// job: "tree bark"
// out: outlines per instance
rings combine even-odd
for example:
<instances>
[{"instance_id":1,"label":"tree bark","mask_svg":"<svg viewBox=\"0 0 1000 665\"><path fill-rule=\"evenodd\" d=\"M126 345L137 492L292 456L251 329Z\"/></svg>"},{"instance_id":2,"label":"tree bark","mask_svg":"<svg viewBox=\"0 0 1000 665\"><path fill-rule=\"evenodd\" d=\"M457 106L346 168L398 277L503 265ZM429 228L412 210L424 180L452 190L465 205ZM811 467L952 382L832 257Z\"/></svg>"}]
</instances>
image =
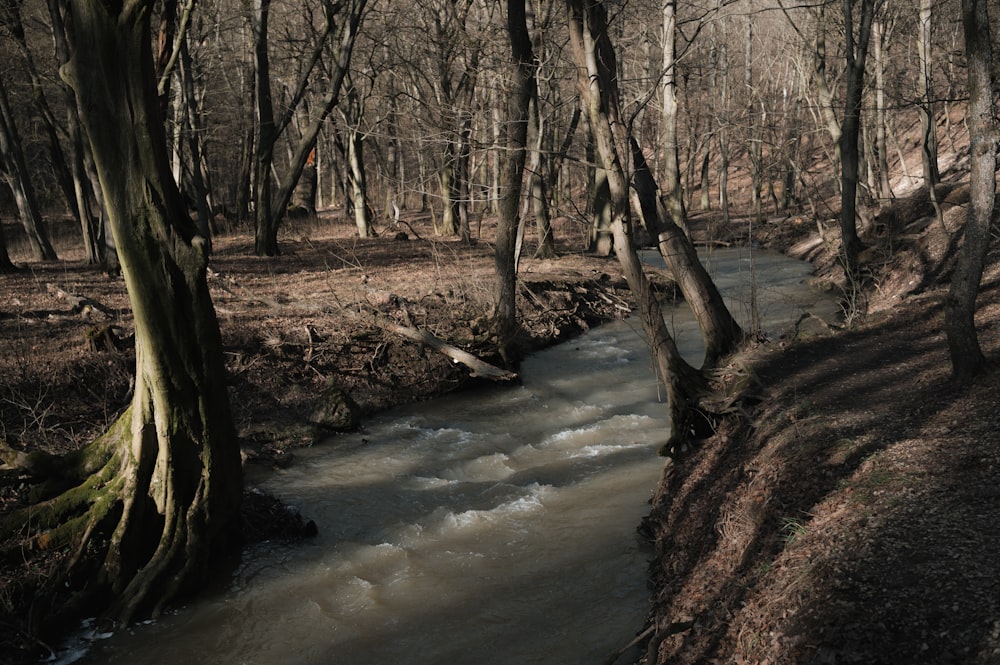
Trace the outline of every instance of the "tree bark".
<instances>
[{"instance_id":1,"label":"tree bark","mask_svg":"<svg viewBox=\"0 0 1000 665\"><path fill-rule=\"evenodd\" d=\"M662 144L664 159L663 181L668 210L675 223L688 235L678 150L677 125L678 106L677 101L676 42L676 14L677 4L676 0L664 0L662 10L663 35L662 56L663 75Z\"/></svg>"},{"instance_id":2,"label":"tree bark","mask_svg":"<svg viewBox=\"0 0 1000 665\"><path fill-rule=\"evenodd\" d=\"M917 41L919 65L918 87L920 102L917 107L921 122L922 133L921 150L924 177L926 186L931 190L940 182L940 174L938 162L938 147L935 118L935 106L933 94L932 75L932 0L920 0L918 36Z\"/></svg>"},{"instance_id":3,"label":"tree bark","mask_svg":"<svg viewBox=\"0 0 1000 665\"><path fill-rule=\"evenodd\" d=\"M359 238L369 238L375 235L368 203L367 182L363 156L364 138L360 129L362 111L360 102L356 89L350 86L347 95L347 110L344 116L347 125L346 154L351 201Z\"/></svg>"},{"instance_id":4,"label":"tree bark","mask_svg":"<svg viewBox=\"0 0 1000 665\"><path fill-rule=\"evenodd\" d=\"M995 205L998 129L994 110L995 106L993 66L994 60L988 11L988 0L962 0L962 13L968 63L970 158L970 205L964 231L964 238L945 304L945 325L953 371L956 378L966 381L985 370L985 357L979 344L975 324L975 305L990 243L990 227Z\"/></svg>"},{"instance_id":5,"label":"tree bark","mask_svg":"<svg viewBox=\"0 0 1000 665\"><path fill-rule=\"evenodd\" d=\"M530 105L536 94L535 60L526 21L525 0L507 0L507 29L510 41L514 85L508 101L505 132L506 138L501 167L498 226L496 236L495 261L497 275L493 327L500 355L508 365L514 361L512 348L518 328L516 305L517 263L515 259L518 228L518 215L526 155Z\"/></svg>"},{"instance_id":6,"label":"tree bark","mask_svg":"<svg viewBox=\"0 0 1000 665\"><path fill-rule=\"evenodd\" d=\"M682 358L666 326L661 306L639 261L633 241L628 187L621 154L629 149L623 123L619 122L619 102L615 79L615 55L607 34L606 10L601 3L588 0L567 0L571 43L578 72L578 88L588 113L598 152L607 174L615 251L625 277L637 302L639 315L661 377L666 384L671 420L671 438L664 447L668 453L690 440L703 419L699 417L698 401L709 390L703 376Z\"/></svg>"},{"instance_id":7,"label":"tree bark","mask_svg":"<svg viewBox=\"0 0 1000 665\"><path fill-rule=\"evenodd\" d=\"M240 454L229 407L219 328L206 282L207 244L187 214L185 203L170 173L155 84L150 34L151 0L127 0L118 4L82 0L71 3L74 53L63 74L78 95L80 115L92 147L135 319L136 375L132 404L111 429L91 446L108 461L77 488L49 503L52 519L60 517L58 507L75 500L90 506L86 519L62 535L74 543L79 553L104 541L90 536L109 523L111 532L95 583L87 591L111 593L110 618L126 623L139 613L158 613L167 602L205 582L212 565L236 540L242 484Z\"/></svg>"},{"instance_id":8,"label":"tree bark","mask_svg":"<svg viewBox=\"0 0 1000 665\"><path fill-rule=\"evenodd\" d=\"M680 288L685 300L691 308L699 325L705 348L704 367L715 366L719 360L735 351L745 338L745 333L730 313L719 291L699 259L696 250L685 233L668 215L656 191L656 186L647 162L636 140L630 136L629 140L632 152L634 166L633 185L640 203L637 207L645 222L650 235L656 239L659 252Z\"/></svg>"},{"instance_id":9,"label":"tree bark","mask_svg":"<svg viewBox=\"0 0 1000 665\"><path fill-rule=\"evenodd\" d=\"M884 53L884 49L888 41L887 22L883 16L873 22L874 46L873 50L875 79L875 151L876 155L878 198L883 199L890 199L894 196L890 180L888 157L888 124L886 104L885 83L886 62Z\"/></svg>"},{"instance_id":10,"label":"tree bark","mask_svg":"<svg viewBox=\"0 0 1000 665\"><path fill-rule=\"evenodd\" d=\"M55 260L57 257L49 239L43 223L37 199L24 156L20 138L9 102L5 86L0 78L0 157L3 161L5 175L14 197L32 254L36 260Z\"/></svg>"},{"instance_id":11,"label":"tree bark","mask_svg":"<svg viewBox=\"0 0 1000 665\"><path fill-rule=\"evenodd\" d=\"M357 36L368 0L351 0L345 3L324 2L327 22L316 39L316 43L284 113L280 118L275 118L272 98L267 38L270 0L254 0L251 22L253 27L258 130L256 138L255 173L256 194L255 199L255 250L258 255L273 256L279 253L277 235L297 183L315 145L320 129L338 102ZM280 136L290 124L307 88L309 77L326 48L327 38L335 32L339 38L329 72L325 96L295 145L286 173L275 192L272 174L275 147ZM335 21L338 17L341 21L338 28Z\"/></svg>"},{"instance_id":12,"label":"tree bark","mask_svg":"<svg viewBox=\"0 0 1000 665\"><path fill-rule=\"evenodd\" d=\"M856 42L854 34L853 6L856 0L843 0L843 9L845 22L847 74L845 93L844 115L842 120L840 138L841 178L842 183L840 224L841 228L841 258L849 283L856 284L860 279L858 258L862 247L856 221L860 155L859 148L861 109L866 58L871 35L873 18L880 0L860 0L861 15Z\"/></svg>"}]
</instances>

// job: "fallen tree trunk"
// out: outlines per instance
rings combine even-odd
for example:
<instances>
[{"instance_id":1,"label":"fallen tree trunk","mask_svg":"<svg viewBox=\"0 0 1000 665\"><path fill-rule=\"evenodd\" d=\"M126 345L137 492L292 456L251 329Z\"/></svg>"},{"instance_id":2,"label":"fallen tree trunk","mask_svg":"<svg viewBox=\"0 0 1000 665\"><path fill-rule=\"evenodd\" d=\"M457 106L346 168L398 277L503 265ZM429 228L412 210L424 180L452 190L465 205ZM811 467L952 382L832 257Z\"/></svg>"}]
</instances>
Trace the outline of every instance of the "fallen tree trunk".
<instances>
[{"instance_id":1,"label":"fallen tree trunk","mask_svg":"<svg viewBox=\"0 0 1000 665\"><path fill-rule=\"evenodd\" d=\"M389 320L381 316L376 316L376 322L381 328L439 352L468 368L472 377L480 377L500 381L512 380L518 376L516 372L506 370L485 362L473 355L441 340L428 331L400 324Z\"/></svg>"}]
</instances>

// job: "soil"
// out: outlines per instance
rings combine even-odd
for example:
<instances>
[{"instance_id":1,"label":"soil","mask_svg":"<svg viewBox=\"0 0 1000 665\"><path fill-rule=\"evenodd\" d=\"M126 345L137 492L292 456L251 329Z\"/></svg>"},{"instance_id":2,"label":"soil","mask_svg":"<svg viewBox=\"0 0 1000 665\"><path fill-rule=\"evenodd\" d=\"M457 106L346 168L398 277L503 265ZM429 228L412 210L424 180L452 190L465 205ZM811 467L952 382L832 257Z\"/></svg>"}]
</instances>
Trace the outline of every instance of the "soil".
<instances>
[{"instance_id":1,"label":"soil","mask_svg":"<svg viewBox=\"0 0 1000 665\"><path fill-rule=\"evenodd\" d=\"M897 663L1000 662L1000 538L994 526L1000 521L998 375L992 371L967 387L952 382L941 324L942 299L954 251L954 238L926 216L925 195L886 210L866 237L870 289L845 303L850 326L802 325L781 339L757 341L732 363L755 377L742 396L743 415L726 420L715 435L670 465L641 531L653 540L651 627L647 663ZM251 235L229 232L215 239L211 284L223 334L231 398L247 464L260 468L293 464L296 447L316 445L338 428L390 406L477 385L468 368L387 330L386 322L418 328L495 364L487 334L493 275L492 245L483 241L470 244L435 237L428 218L408 217L404 237L358 240L350 224L324 215L316 221L293 221L284 232L281 258L254 258ZM121 279L82 265L65 250L61 263L20 262L26 269L0 278L0 377L1 437L14 452L72 450L108 426L128 402L133 360L127 299ZM523 260L519 301L524 353L628 313L630 298L615 261L584 254L581 229L565 218L558 223L559 258ZM59 552L40 557L0 561L0 653L21 659L43 655L44 615L33 603L60 562ZM753 240L813 261L822 284L842 283L834 256L810 220L784 218L766 223ZM1000 270L994 253L980 300L981 343L992 358L1000 342ZM33 479L12 465L0 471L0 512L27 502ZM283 512L275 503L255 499L246 505L251 537L269 537L288 524L269 517ZM955 188L944 224L954 231L962 219L962 192ZM706 215L695 229L721 243L740 239L720 234ZM666 275L655 275L666 297L673 292Z\"/></svg>"},{"instance_id":2,"label":"soil","mask_svg":"<svg viewBox=\"0 0 1000 665\"><path fill-rule=\"evenodd\" d=\"M756 381L743 397L749 416L728 421L712 438L667 469L644 530L655 543L656 556L651 566L652 608L647 663L832 664L838 663L895 664L1000 663L1000 492L997 481L1000 470L1000 377L993 367L967 386L953 381L943 327L943 304L956 247L954 232L965 218L963 189L946 190L945 229L926 213L926 196L902 201L884 216L892 225L868 237L869 285L863 303L845 303L845 310L861 307L864 315L851 327L792 337L749 350L735 363L752 366ZM1000 254L994 249L982 285L977 316L980 344L993 363L1000 349ZM792 254L815 258L820 276L842 284L842 274L817 238L787 239L777 240Z\"/></svg>"}]
</instances>

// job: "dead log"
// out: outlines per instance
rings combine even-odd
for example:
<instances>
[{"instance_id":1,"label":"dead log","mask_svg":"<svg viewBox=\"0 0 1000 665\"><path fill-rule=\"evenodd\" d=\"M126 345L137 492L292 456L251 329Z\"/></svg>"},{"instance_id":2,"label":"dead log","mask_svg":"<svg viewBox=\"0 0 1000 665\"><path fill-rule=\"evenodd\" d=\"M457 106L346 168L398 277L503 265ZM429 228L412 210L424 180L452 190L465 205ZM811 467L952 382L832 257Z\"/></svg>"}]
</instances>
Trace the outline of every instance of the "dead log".
<instances>
[{"instance_id":1,"label":"dead log","mask_svg":"<svg viewBox=\"0 0 1000 665\"><path fill-rule=\"evenodd\" d=\"M499 381L511 380L517 378L517 373L512 371L503 369L488 363L465 351L449 344L438 338L428 331L400 324L378 315L376 322L382 329L442 353L454 361L467 367L473 377L481 377Z\"/></svg>"},{"instance_id":2,"label":"dead log","mask_svg":"<svg viewBox=\"0 0 1000 665\"><path fill-rule=\"evenodd\" d=\"M113 311L94 300L85 296L76 295L65 291L53 284L48 283L45 288L56 297L69 303L74 314L81 314L85 317L89 317L93 314L99 315L99 318L113 318Z\"/></svg>"}]
</instances>

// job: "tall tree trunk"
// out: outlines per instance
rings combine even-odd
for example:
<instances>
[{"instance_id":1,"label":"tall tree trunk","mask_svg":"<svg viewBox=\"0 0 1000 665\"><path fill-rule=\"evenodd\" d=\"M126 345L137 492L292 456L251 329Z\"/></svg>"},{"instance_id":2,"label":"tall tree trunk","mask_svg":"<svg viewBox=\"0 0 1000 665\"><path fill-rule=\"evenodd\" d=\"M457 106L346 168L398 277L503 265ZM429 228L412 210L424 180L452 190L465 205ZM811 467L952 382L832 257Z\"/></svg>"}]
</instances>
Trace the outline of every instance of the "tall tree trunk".
<instances>
[{"instance_id":1,"label":"tall tree trunk","mask_svg":"<svg viewBox=\"0 0 1000 665\"><path fill-rule=\"evenodd\" d=\"M877 189L879 199L891 199L894 195L891 186L888 159L888 124L885 94L885 75L886 65L884 50L888 38L886 20L880 17L875 20L873 24L874 41L873 50L875 81L875 161L877 168Z\"/></svg>"},{"instance_id":2,"label":"tall tree trunk","mask_svg":"<svg viewBox=\"0 0 1000 665\"><path fill-rule=\"evenodd\" d=\"M495 261L497 275L493 324L499 353L508 365L513 361L512 348L518 328L516 312L517 272L515 254L518 226L518 215L526 155L530 105L536 94L535 61L526 19L525 0L507 0L507 29L510 41L514 85L508 101L505 131L506 140L502 160L499 199L499 218L496 236Z\"/></svg>"},{"instance_id":3,"label":"tall tree trunk","mask_svg":"<svg viewBox=\"0 0 1000 665\"><path fill-rule=\"evenodd\" d=\"M688 234L679 159L677 117L678 111L677 96L676 37L677 23L676 14L677 4L676 0L664 0L662 8L662 60L663 76L662 83L663 97L661 138L664 160L663 183L669 212L674 222Z\"/></svg>"},{"instance_id":4,"label":"tall tree trunk","mask_svg":"<svg viewBox=\"0 0 1000 665\"><path fill-rule=\"evenodd\" d=\"M988 11L988 0L962 0L962 13L968 63L970 159L970 206L964 230L964 238L945 304L945 326L954 376L964 381L985 370L986 362L979 343L975 325L975 305L990 243L990 227L995 207L998 129L995 111L995 79L993 73L994 60Z\"/></svg>"},{"instance_id":5,"label":"tall tree trunk","mask_svg":"<svg viewBox=\"0 0 1000 665\"><path fill-rule=\"evenodd\" d=\"M549 191L546 186L550 158L545 154L544 147L548 124L543 122L540 107L540 101L536 92L534 101L530 106L530 114L528 138L530 146L530 157L527 161L528 179L528 194L526 198L525 215L527 214L527 205L529 201L534 214L538 240L534 258L553 258L556 254L549 205ZM520 225L524 225L523 218Z\"/></svg>"},{"instance_id":6,"label":"tall tree trunk","mask_svg":"<svg viewBox=\"0 0 1000 665\"><path fill-rule=\"evenodd\" d=\"M926 186L932 190L940 181L940 174L938 162L938 144L936 130L932 67L932 0L920 0L918 34L917 41L919 65L918 88L920 102L917 107L921 122L922 133L921 150L924 177Z\"/></svg>"},{"instance_id":7,"label":"tall tree trunk","mask_svg":"<svg viewBox=\"0 0 1000 665\"><path fill-rule=\"evenodd\" d=\"M350 127L348 131L347 144L347 156L352 204L356 227L360 238L369 238L375 236L369 207L367 201L367 192L366 173L363 161L363 137L356 127Z\"/></svg>"},{"instance_id":8,"label":"tall tree trunk","mask_svg":"<svg viewBox=\"0 0 1000 665\"><path fill-rule=\"evenodd\" d=\"M666 326L660 304L640 263L633 242L628 186L621 152L629 150L627 138L621 135L625 125L619 121L619 103L615 80L615 55L607 34L606 10L601 3L588 0L567 0L571 41L578 72L578 87L590 118L590 123L600 157L606 171L611 202L612 226L616 254L638 306L638 312L660 374L666 385L671 419L671 438L664 447L668 453L691 438L693 428L697 427L698 399L708 390L702 375L682 358Z\"/></svg>"},{"instance_id":9,"label":"tall tree trunk","mask_svg":"<svg viewBox=\"0 0 1000 665\"><path fill-rule=\"evenodd\" d=\"M932 54L932 0L920 0L918 35L917 41L919 66L918 89L920 100L918 107L922 130L921 143L921 153L924 181L931 202L940 225L945 230L943 209L938 198L937 187L941 179L938 160L938 141L936 127L936 108L933 91Z\"/></svg>"},{"instance_id":10,"label":"tall tree trunk","mask_svg":"<svg viewBox=\"0 0 1000 665\"><path fill-rule=\"evenodd\" d=\"M719 152L719 177L718 181L719 195L719 203L724 225L728 228L730 220L730 213L728 189L729 165L730 161L729 144L729 107L730 93L728 48L724 33L719 37L718 21L712 21L713 42L718 45L718 58L714 71L721 71L716 116L716 127ZM721 7L723 0L717 0L716 5L717 10Z\"/></svg>"},{"instance_id":11,"label":"tall tree trunk","mask_svg":"<svg viewBox=\"0 0 1000 665\"><path fill-rule=\"evenodd\" d=\"M599 167L591 171L594 177L592 202L593 214L590 237L589 250L599 256L605 257L610 256L614 248L614 237L612 231L613 217L612 202L609 187L607 170Z\"/></svg>"},{"instance_id":12,"label":"tall tree trunk","mask_svg":"<svg viewBox=\"0 0 1000 665\"><path fill-rule=\"evenodd\" d=\"M440 196L442 203L442 220L439 232L444 235L455 235L459 234L458 185L457 164L460 148L457 141L449 141L445 147L445 151L442 161L442 167L439 173Z\"/></svg>"},{"instance_id":13,"label":"tall tree trunk","mask_svg":"<svg viewBox=\"0 0 1000 665\"><path fill-rule=\"evenodd\" d=\"M253 36L256 126L254 141L255 151L253 165L253 194L255 226L255 252L262 256L276 256L279 252L277 240L278 222L272 215L273 180L272 169L274 150L278 135L274 114L271 88L268 41L270 8L271 0L253 0L251 19Z\"/></svg>"},{"instance_id":14,"label":"tall tree trunk","mask_svg":"<svg viewBox=\"0 0 1000 665\"><path fill-rule=\"evenodd\" d=\"M847 63L844 113L841 125L840 144L842 190L840 223L841 229L841 258L849 283L856 284L860 279L858 257L862 247L857 228L857 205L860 153L859 148L861 112L865 68L874 15L880 0L860 0L861 15L856 42L854 32L853 7L855 0L843 0L846 42L845 49Z\"/></svg>"},{"instance_id":15,"label":"tall tree trunk","mask_svg":"<svg viewBox=\"0 0 1000 665\"><path fill-rule=\"evenodd\" d=\"M112 529L103 563L90 590L109 591L113 600L110 617L126 623L139 612L158 612L179 594L204 584L211 566L235 541L241 492L241 461L228 401L219 329L206 281L207 253L204 238L198 235L170 173L155 85L150 36L151 0L130 0L110 5L99 0L71 2L74 53L64 73L78 95L81 118L89 136L134 313L136 346L136 375L132 405L94 446L105 449L109 459L104 467L49 508L77 502L90 508L86 520L76 526L76 548L100 547L102 539L89 537L110 521Z\"/></svg>"},{"instance_id":16,"label":"tall tree trunk","mask_svg":"<svg viewBox=\"0 0 1000 665\"><path fill-rule=\"evenodd\" d=\"M753 216L753 221L759 224L763 222L763 206L762 202L763 186L763 131L761 114L756 110L758 99L754 85L753 76L753 17L747 16L744 52L744 89L746 97L748 143L747 148L751 178L751 196ZM752 243L753 237L747 239Z\"/></svg>"},{"instance_id":17,"label":"tall tree trunk","mask_svg":"<svg viewBox=\"0 0 1000 665\"><path fill-rule=\"evenodd\" d=\"M94 190L86 168L87 157L78 112L75 94L71 87L61 82L66 111L66 132L69 143L69 154L67 158L73 183L73 194L81 228L87 262L93 264L104 262L104 250L103 229L100 222L100 215L91 210L91 199L101 197ZM46 0L51 25L56 61L61 68L68 62L70 54L60 0Z\"/></svg>"},{"instance_id":18,"label":"tall tree trunk","mask_svg":"<svg viewBox=\"0 0 1000 665\"><path fill-rule=\"evenodd\" d=\"M3 161L6 178L13 194L28 241L35 259L40 260L55 260L57 257L44 226L34 187L31 181L24 155L20 138L2 79L0 79L0 157Z\"/></svg>"},{"instance_id":19,"label":"tall tree trunk","mask_svg":"<svg viewBox=\"0 0 1000 665\"><path fill-rule=\"evenodd\" d=\"M637 141L629 137L634 166L633 185L639 201L638 208L645 222L650 235L656 239L659 252L672 274L694 314L700 328L705 348L704 367L714 366L719 360L735 351L745 338L744 332L728 310L719 291L699 259L694 247L684 232L668 215L659 197L651 171Z\"/></svg>"},{"instance_id":20,"label":"tall tree trunk","mask_svg":"<svg viewBox=\"0 0 1000 665\"><path fill-rule=\"evenodd\" d=\"M256 139L255 251L259 255L273 256L279 253L277 234L299 179L324 123L338 102L360 26L366 10L367 0L349 0L343 3L324 0L325 23L315 38L315 43L284 112L280 118L275 118L272 100L267 36L270 0L254 0L251 22L253 27L258 129ZM329 67L326 93L294 146L286 173L275 190L272 176L275 146L293 119L308 87L309 77L326 49L328 37L335 32L339 40Z\"/></svg>"}]
</instances>

